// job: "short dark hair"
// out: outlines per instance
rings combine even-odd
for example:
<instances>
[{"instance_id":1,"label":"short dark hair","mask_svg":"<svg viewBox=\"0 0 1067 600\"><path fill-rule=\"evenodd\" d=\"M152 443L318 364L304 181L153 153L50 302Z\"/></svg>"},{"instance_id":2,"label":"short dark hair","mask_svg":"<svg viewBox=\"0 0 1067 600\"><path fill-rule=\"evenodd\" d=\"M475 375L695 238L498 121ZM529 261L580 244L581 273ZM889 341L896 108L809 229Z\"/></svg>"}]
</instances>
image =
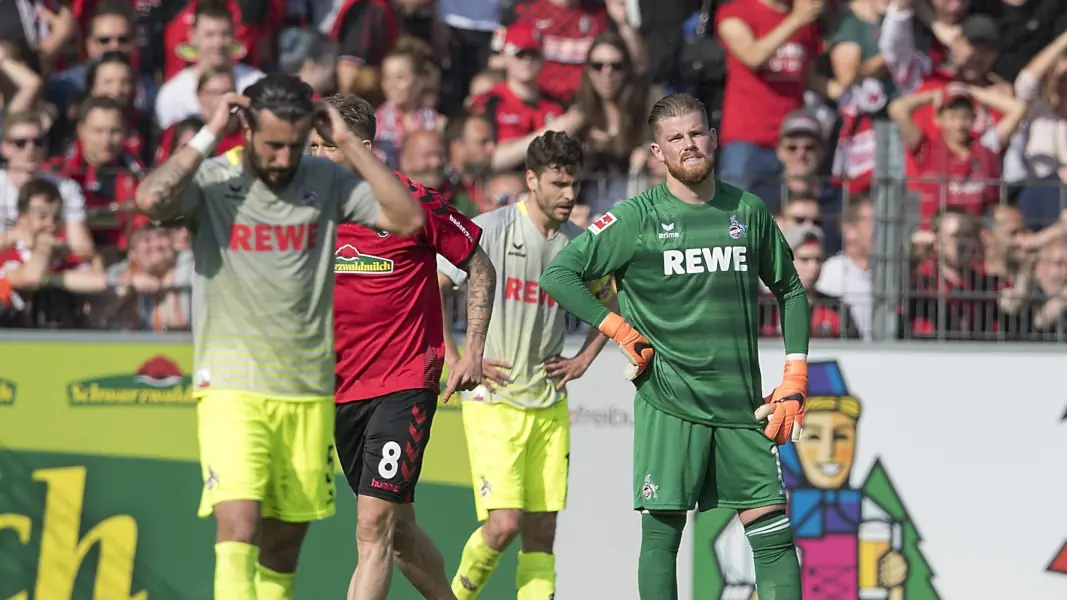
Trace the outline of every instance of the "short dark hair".
<instances>
[{"instance_id":1,"label":"short dark hair","mask_svg":"<svg viewBox=\"0 0 1067 600\"><path fill-rule=\"evenodd\" d=\"M17 201L17 208L18 214L25 214L29 207L31 200L36 197L43 197L49 204L62 202L62 198L58 186L53 182L47 179L41 178L35 178L23 184L19 190Z\"/></svg>"},{"instance_id":2,"label":"short dark hair","mask_svg":"<svg viewBox=\"0 0 1067 600\"><path fill-rule=\"evenodd\" d=\"M197 0L194 12L194 19L193 23L194 27L198 24L201 18L212 18L225 20L233 24L233 16L225 0Z\"/></svg>"},{"instance_id":3,"label":"short dark hair","mask_svg":"<svg viewBox=\"0 0 1067 600\"><path fill-rule=\"evenodd\" d=\"M298 77L280 74L270 74L260 79L246 89L243 94L249 98L249 126L254 130L258 129L257 118L260 111L266 110L283 120L294 123L312 115L315 110L312 88Z\"/></svg>"},{"instance_id":4,"label":"short dark hair","mask_svg":"<svg viewBox=\"0 0 1067 600\"><path fill-rule=\"evenodd\" d=\"M525 168L539 175L548 169L557 169L572 173L581 169L584 163L584 153L581 142L576 138L562 132L549 131L537 137L529 144L526 155Z\"/></svg>"},{"instance_id":5,"label":"short dark hair","mask_svg":"<svg viewBox=\"0 0 1067 600\"><path fill-rule=\"evenodd\" d=\"M117 51L108 51L103 54L97 59L90 63L86 72L85 79L86 91L91 92L95 85L98 69L105 64L120 64L127 67L131 76L135 75L132 66L129 55L123 52Z\"/></svg>"},{"instance_id":6,"label":"short dark hair","mask_svg":"<svg viewBox=\"0 0 1067 600\"><path fill-rule=\"evenodd\" d=\"M376 117L374 109L368 101L358 96L349 94L336 94L327 98L326 102L337 109L351 131L364 140L374 141L376 134Z\"/></svg>"},{"instance_id":7,"label":"short dark hair","mask_svg":"<svg viewBox=\"0 0 1067 600\"><path fill-rule=\"evenodd\" d=\"M93 12L89 26L89 30L91 31L96 20L100 18L112 16L124 18L131 27L135 17L133 9L129 2L106 1L97 5Z\"/></svg>"},{"instance_id":8,"label":"short dark hair","mask_svg":"<svg viewBox=\"0 0 1067 600\"><path fill-rule=\"evenodd\" d=\"M91 96L82 101L78 107L76 120L78 124L84 123L90 113L94 110L117 111L123 118L125 114L125 109L118 101L111 98L98 96Z\"/></svg>"},{"instance_id":9,"label":"short dark hair","mask_svg":"<svg viewBox=\"0 0 1067 600\"><path fill-rule=\"evenodd\" d=\"M648 125L653 135L657 132L658 125L663 119L682 116L694 112L698 112L703 115L706 123L708 119L705 105L697 97L687 93L675 93L663 97L653 105L648 118Z\"/></svg>"}]
</instances>

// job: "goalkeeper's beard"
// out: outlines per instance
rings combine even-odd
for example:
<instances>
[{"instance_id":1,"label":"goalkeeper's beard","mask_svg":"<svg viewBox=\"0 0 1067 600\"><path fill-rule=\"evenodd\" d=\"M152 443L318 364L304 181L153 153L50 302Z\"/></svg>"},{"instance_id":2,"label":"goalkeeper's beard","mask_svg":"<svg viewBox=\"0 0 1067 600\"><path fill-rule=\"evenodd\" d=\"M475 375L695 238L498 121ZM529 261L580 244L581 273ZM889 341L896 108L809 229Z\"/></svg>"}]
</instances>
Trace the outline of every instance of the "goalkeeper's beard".
<instances>
[{"instance_id":1,"label":"goalkeeper's beard","mask_svg":"<svg viewBox=\"0 0 1067 600\"><path fill-rule=\"evenodd\" d=\"M686 185L693 186L702 183L713 174L715 165L714 159L698 151L689 151L682 154L677 161L666 161L666 168L671 177ZM704 159L697 163L686 164L684 159L694 157Z\"/></svg>"}]
</instances>

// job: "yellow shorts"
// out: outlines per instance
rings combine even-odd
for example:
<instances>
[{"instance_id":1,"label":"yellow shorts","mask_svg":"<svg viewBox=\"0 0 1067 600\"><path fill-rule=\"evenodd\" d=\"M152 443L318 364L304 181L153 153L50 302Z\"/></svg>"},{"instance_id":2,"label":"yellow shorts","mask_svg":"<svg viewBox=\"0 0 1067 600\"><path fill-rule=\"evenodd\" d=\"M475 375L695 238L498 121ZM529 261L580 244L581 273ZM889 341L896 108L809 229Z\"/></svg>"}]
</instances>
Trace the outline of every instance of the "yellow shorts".
<instances>
[{"instance_id":1,"label":"yellow shorts","mask_svg":"<svg viewBox=\"0 0 1067 600\"><path fill-rule=\"evenodd\" d=\"M246 392L220 390L204 392L199 398L197 408L199 445L204 486L198 514L203 518L210 516L216 503L237 500L260 500L262 517L297 523L323 519L335 514L334 404L332 398L284 400Z\"/></svg>"},{"instance_id":2,"label":"yellow shorts","mask_svg":"<svg viewBox=\"0 0 1067 600\"><path fill-rule=\"evenodd\" d=\"M565 401L546 408L524 410L501 404L487 404L475 401L466 401L461 405L471 468L478 520L484 521L492 509L520 509L526 512L559 512L565 508L567 495L570 445L569 410Z\"/></svg>"}]
</instances>

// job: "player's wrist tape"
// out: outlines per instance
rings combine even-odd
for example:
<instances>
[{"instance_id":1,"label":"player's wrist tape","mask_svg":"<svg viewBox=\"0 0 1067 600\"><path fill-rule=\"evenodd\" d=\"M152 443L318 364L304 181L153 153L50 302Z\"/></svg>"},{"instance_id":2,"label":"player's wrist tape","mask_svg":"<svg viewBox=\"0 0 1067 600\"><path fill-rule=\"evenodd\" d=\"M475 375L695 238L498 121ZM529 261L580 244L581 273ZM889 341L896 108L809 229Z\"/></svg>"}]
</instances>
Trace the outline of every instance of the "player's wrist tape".
<instances>
[{"instance_id":1,"label":"player's wrist tape","mask_svg":"<svg viewBox=\"0 0 1067 600\"><path fill-rule=\"evenodd\" d=\"M194 149L203 156L206 157L213 153L219 141L219 137L205 126L201 128L193 138L188 142L187 146Z\"/></svg>"}]
</instances>

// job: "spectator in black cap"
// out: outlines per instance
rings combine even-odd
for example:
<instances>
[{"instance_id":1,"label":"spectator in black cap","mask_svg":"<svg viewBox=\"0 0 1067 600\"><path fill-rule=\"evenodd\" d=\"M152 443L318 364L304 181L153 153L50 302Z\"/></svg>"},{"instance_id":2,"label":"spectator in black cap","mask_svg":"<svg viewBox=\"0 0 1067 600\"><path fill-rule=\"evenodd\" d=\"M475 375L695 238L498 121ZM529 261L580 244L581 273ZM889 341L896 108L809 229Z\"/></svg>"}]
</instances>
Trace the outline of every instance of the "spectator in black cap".
<instances>
[{"instance_id":1,"label":"spectator in black cap","mask_svg":"<svg viewBox=\"0 0 1067 600\"><path fill-rule=\"evenodd\" d=\"M782 183L762 197L773 213L777 214L784 198L801 197L817 199L822 214L831 216L830 227L835 229L836 217L841 211L841 191L824 179L820 180L818 170L823 163L826 153L825 131L822 124L813 112L807 109L799 109L788 114L780 127L776 154L782 165ZM841 243L836 233L828 242L831 250L836 251Z\"/></svg>"}]
</instances>

